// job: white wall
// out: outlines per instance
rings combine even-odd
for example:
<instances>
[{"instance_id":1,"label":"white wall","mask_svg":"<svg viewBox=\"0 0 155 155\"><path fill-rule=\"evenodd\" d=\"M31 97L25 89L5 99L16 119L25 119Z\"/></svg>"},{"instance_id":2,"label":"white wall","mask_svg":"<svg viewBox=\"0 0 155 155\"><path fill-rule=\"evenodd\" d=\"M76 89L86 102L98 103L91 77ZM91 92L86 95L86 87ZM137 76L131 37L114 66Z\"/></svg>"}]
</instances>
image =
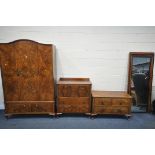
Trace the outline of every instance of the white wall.
<instances>
[{"instance_id":1,"label":"white wall","mask_svg":"<svg viewBox=\"0 0 155 155\"><path fill-rule=\"evenodd\" d=\"M56 45L57 51L57 69L58 79L60 76L73 77L90 77L93 84L93 89L104 90L127 90L127 86L128 54L130 52L140 51L149 52L155 52L155 27L0 27L0 42L9 42L18 39L31 39L43 43L48 43ZM4 107L3 106L3 94L1 84L0 87L0 108ZM155 76L154 74L153 83L153 97L155 100Z\"/></svg>"}]
</instances>

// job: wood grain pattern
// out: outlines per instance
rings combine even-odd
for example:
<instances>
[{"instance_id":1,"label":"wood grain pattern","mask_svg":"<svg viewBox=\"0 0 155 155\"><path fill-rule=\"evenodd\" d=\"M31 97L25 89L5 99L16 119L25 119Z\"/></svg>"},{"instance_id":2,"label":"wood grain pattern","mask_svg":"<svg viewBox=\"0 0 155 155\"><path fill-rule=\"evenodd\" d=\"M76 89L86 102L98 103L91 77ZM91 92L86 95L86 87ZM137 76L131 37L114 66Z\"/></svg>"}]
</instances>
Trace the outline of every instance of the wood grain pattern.
<instances>
[{"instance_id":1,"label":"wood grain pattern","mask_svg":"<svg viewBox=\"0 0 155 155\"><path fill-rule=\"evenodd\" d=\"M91 85L86 85L78 84L74 85L76 84L73 85L69 84L61 84L63 85L58 85L59 89L58 88L59 92L59 96L62 97L89 97L91 95L89 90L91 89Z\"/></svg>"},{"instance_id":2,"label":"wood grain pattern","mask_svg":"<svg viewBox=\"0 0 155 155\"><path fill-rule=\"evenodd\" d=\"M104 97L111 98L131 98L131 96L125 92L121 91L97 91L93 90L92 92L92 96L95 97L103 97L106 98Z\"/></svg>"},{"instance_id":3,"label":"wood grain pattern","mask_svg":"<svg viewBox=\"0 0 155 155\"><path fill-rule=\"evenodd\" d=\"M92 96L93 100L92 105L92 115L97 114L110 114L125 115L130 116L131 114L131 96L126 93L126 92L108 91L92 91Z\"/></svg>"},{"instance_id":4,"label":"wood grain pattern","mask_svg":"<svg viewBox=\"0 0 155 155\"><path fill-rule=\"evenodd\" d=\"M57 111L59 113L90 113L91 109L91 83L89 79L87 78L81 79L83 78L60 78L60 79L57 84L58 91L57 89L58 96L58 100Z\"/></svg>"},{"instance_id":5,"label":"wood grain pattern","mask_svg":"<svg viewBox=\"0 0 155 155\"><path fill-rule=\"evenodd\" d=\"M54 70L55 70L53 61L54 57L54 52L53 45L47 44L41 44L34 41L28 40L19 40L9 43L1 43L0 46L1 69L2 71L2 80L4 92L5 108L6 114L12 114L17 113L21 114L26 113L34 113L32 114L39 113L55 113L54 105L55 101L54 90ZM21 103L15 103L11 101L21 101ZM36 101L36 104L32 103L31 101ZM40 101L45 101L44 103L40 103ZM45 102L47 101L52 101L49 103Z\"/></svg>"}]
</instances>

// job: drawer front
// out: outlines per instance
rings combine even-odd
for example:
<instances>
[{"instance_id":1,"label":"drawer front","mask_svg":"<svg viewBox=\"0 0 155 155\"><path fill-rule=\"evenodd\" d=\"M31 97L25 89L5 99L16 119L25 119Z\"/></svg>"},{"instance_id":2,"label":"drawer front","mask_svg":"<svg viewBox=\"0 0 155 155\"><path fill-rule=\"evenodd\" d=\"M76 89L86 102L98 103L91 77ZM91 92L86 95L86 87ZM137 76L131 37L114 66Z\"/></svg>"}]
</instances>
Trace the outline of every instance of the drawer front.
<instances>
[{"instance_id":1,"label":"drawer front","mask_svg":"<svg viewBox=\"0 0 155 155\"><path fill-rule=\"evenodd\" d=\"M80 97L75 98L71 97L72 98L59 98L58 101L57 108L58 112L63 113L85 113L90 112L90 98L78 98Z\"/></svg>"},{"instance_id":2,"label":"drawer front","mask_svg":"<svg viewBox=\"0 0 155 155\"><path fill-rule=\"evenodd\" d=\"M93 113L98 114L128 114L129 112L129 108L127 107L114 107L116 108L110 107L101 106L97 106L93 108Z\"/></svg>"},{"instance_id":3,"label":"drawer front","mask_svg":"<svg viewBox=\"0 0 155 155\"><path fill-rule=\"evenodd\" d=\"M86 105L90 105L90 98L85 97L87 98L81 98L77 97L77 98L72 97L64 98L62 97L58 99L58 105L62 104L63 105L68 105L66 104L71 105L76 105L74 106L82 105L80 106Z\"/></svg>"},{"instance_id":4,"label":"drawer front","mask_svg":"<svg viewBox=\"0 0 155 155\"><path fill-rule=\"evenodd\" d=\"M30 112L30 108L29 104L7 104L6 109L6 113L15 113L13 114L20 113L26 113Z\"/></svg>"},{"instance_id":5,"label":"drawer front","mask_svg":"<svg viewBox=\"0 0 155 155\"><path fill-rule=\"evenodd\" d=\"M75 105L71 105L67 104L63 105L62 104L58 105L58 112L61 113L86 113L90 112L90 109L88 105L82 105L84 106L78 105L80 106Z\"/></svg>"},{"instance_id":6,"label":"drawer front","mask_svg":"<svg viewBox=\"0 0 155 155\"><path fill-rule=\"evenodd\" d=\"M54 112L54 104L48 103L32 103L30 104L31 112L37 112L35 113L40 112L44 112L42 113L47 112Z\"/></svg>"},{"instance_id":7,"label":"drawer front","mask_svg":"<svg viewBox=\"0 0 155 155\"><path fill-rule=\"evenodd\" d=\"M50 112L54 113L54 103L43 102L41 103L31 103L27 102L25 103L10 103L6 105L6 113L20 114L35 113L46 113Z\"/></svg>"},{"instance_id":8,"label":"drawer front","mask_svg":"<svg viewBox=\"0 0 155 155\"><path fill-rule=\"evenodd\" d=\"M95 98L94 101L93 105L94 103L95 106L99 106L97 105L102 106L109 106L113 103L110 102L113 101L109 98Z\"/></svg>"},{"instance_id":9,"label":"drawer front","mask_svg":"<svg viewBox=\"0 0 155 155\"><path fill-rule=\"evenodd\" d=\"M86 97L90 96L91 92L91 85L71 85L67 84L65 85L58 85L58 96L61 97Z\"/></svg>"},{"instance_id":10,"label":"drawer front","mask_svg":"<svg viewBox=\"0 0 155 155\"><path fill-rule=\"evenodd\" d=\"M126 106L130 105L130 99L123 99L111 98L113 99L109 98L96 98L94 99L94 103L95 105L104 106Z\"/></svg>"},{"instance_id":11,"label":"drawer front","mask_svg":"<svg viewBox=\"0 0 155 155\"><path fill-rule=\"evenodd\" d=\"M118 99L114 98L116 99L112 99L112 106L129 106L130 104L130 99Z\"/></svg>"}]
</instances>

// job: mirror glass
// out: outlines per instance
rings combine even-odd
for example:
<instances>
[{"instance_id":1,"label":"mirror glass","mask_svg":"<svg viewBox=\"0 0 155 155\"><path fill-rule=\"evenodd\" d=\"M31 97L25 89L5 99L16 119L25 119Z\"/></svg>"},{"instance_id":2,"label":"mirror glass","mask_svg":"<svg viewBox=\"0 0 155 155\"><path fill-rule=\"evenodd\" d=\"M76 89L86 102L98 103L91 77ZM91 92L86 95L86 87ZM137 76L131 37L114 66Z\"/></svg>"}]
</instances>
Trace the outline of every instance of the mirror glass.
<instances>
[{"instance_id":1,"label":"mirror glass","mask_svg":"<svg viewBox=\"0 0 155 155\"><path fill-rule=\"evenodd\" d=\"M151 58L149 57L141 57L133 56L131 62L132 62L131 67L131 78L130 85L131 95L133 99L132 106L132 112L145 112L147 111L149 96L149 81L150 77L149 76L150 72L150 68Z\"/></svg>"}]
</instances>

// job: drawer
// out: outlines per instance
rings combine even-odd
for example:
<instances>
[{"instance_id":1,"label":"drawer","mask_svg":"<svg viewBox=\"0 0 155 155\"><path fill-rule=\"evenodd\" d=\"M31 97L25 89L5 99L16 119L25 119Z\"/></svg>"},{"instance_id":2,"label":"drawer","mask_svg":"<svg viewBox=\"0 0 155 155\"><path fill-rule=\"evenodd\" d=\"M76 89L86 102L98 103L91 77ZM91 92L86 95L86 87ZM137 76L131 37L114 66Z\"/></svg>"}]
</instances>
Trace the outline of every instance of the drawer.
<instances>
[{"instance_id":1,"label":"drawer","mask_svg":"<svg viewBox=\"0 0 155 155\"><path fill-rule=\"evenodd\" d=\"M88 85L80 85L79 87L78 85L77 91L78 97L86 97L91 95L91 87Z\"/></svg>"},{"instance_id":2,"label":"drawer","mask_svg":"<svg viewBox=\"0 0 155 155\"><path fill-rule=\"evenodd\" d=\"M98 105L105 106L109 106L113 103L110 102L113 101L109 98L95 98L93 103L96 107Z\"/></svg>"},{"instance_id":3,"label":"drawer","mask_svg":"<svg viewBox=\"0 0 155 155\"><path fill-rule=\"evenodd\" d=\"M91 92L91 86L89 85L71 85L68 84L64 85L58 85L58 96L61 97L86 97L90 96Z\"/></svg>"},{"instance_id":4,"label":"drawer","mask_svg":"<svg viewBox=\"0 0 155 155\"><path fill-rule=\"evenodd\" d=\"M80 106L66 104L64 105L60 104L59 106L58 104L58 112L61 113L86 113L90 112L90 109L88 105L82 105L84 106L78 105Z\"/></svg>"},{"instance_id":5,"label":"drawer","mask_svg":"<svg viewBox=\"0 0 155 155\"><path fill-rule=\"evenodd\" d=\"M41 113L48 112L54 112L54 104L53 103L49 103L43 102L45 103L31 103L30 106L30 111L33 112L43 112Z\"/></svg>"},{"instance_id":6,"label":"drawer","mask_svg":"<svg viewBox=\"0 0 155 155\"><path fill-rule=\"evenodd\" d=\"M121 105L126 106L130 105L130 99L118 99L114 98L113 100L112 98L112 106L123 106Z\"/></svg>"},{"instance_id":7,"label":"drawer","mask_svg":"<svg viewBox=\"0 0 155 155\"><path fill-rule=\"evenodd\" d=\"M83 105L90 105L90 98L85 97L87 98L82 98L76 97L78 98L72 97L68 97L66 98L62 97L58 99L58 106L59 104L64 105L76 105L74 106Z\"/></svg>"},{"instance_id":8,"label":"drawer","mask_svg":"<svg viewBox=\"0 0 155 155\"><path fill-rule=\"evenodd\" d=\"M29 104L7 104L6 107L6 113L16 113L14 114L19 113L26 113L30 112L30 108Z\"/></svg>"},{"instance_id":9,"label":"drawer","mask_svg":"<svg viewBox=\"0 0 155 155\"><path fill-rule=\"evenodd\" d=\"M101 106L97 106L93 108L93 113L100 114L128 114L129 112L129 111L128 107L114 107L116 108L110 107Z\"/></svg>"},{"instance_id":10,"label":"drawer","mask_svg":"<svg viewBox=\"0 0 155 155\"><path fill-rule=\"evenodd\" d=\"M41 113L54 112L54 103L42 102L41 103L37 102L36 103L30 102L24 102L26 103L18 102L20 103L15 102L15 103L13 102L11 103L7 103L6 108L6 113L23 114L30 113L34 114L32 113Z\"/></svg>"}]
</instances>

